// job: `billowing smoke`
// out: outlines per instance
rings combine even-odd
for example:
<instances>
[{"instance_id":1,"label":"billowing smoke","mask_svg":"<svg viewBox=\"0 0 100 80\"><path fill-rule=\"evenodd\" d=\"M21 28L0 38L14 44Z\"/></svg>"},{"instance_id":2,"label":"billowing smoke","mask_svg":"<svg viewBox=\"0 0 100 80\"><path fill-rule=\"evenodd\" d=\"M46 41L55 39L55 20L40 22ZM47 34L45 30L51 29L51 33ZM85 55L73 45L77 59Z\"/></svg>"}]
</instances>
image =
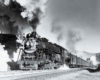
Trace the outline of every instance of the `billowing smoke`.
<instances>
[{"instance_id":1,"label":"billowing smoke","mask_svg":"<svg viewBox=\"0 0 100 80\"><path fill-rule=\"evenodd\" d=\"M4 49L4 45L1 45L0 43L0 54L1 52L0 59L0 71L7 71L8 66L7 63L9 61L11 61L8 55L7 56L7 51L4 51L3 47Z\"/></svg>"},{"instance_id":2,"label":"billowing smoke","mask_svg":"<svg viewBox=\"0 0 100 80\"><path fill-rule=\"evenodd\" d=\"M6 16L8 15L3 15L1 16L0 17L0 23L3 28L4 26L5 31L7 31L5 32L1 31L2 33L1 32L0 37L3 39L0 39L0 43L3 45L5 45L4 49L7 50L8 54L10 59L13 59L14 51L15 53L17 49L17 45L16 38L17 40L16 36L13 35L14 36L10 35L12 36L8 35L5 35L6 33L7 32L9 32L9 34L15 34L16 35L18 32L18 26L14 26L15 21L11 21L10 17ZM12 40L10 39L13 38ZM3 33L4 35L2 35ZM0 26L0 28L1 28L1 27ZM6 40L5 41L5 39L6 39Z\"/></svg>"},{"instance_id":3,"label":"billowing smoke","mask_svg":"<svg viewBox=\"0 0 100 80\"><path fill-rule=\"evenodd\" d=\"M52 23L52 27L51 32L55 33L56 35L57 33L57 39L58 41L62 40L64 34L63 33L63 28L64 28L59 19L55 19Z\"/></svg>"},{"instance_id":4,"label":"billowing smoke","mask_svg":"<svg viewBox=\"0 0 100 80\"><path fill-rule=\"evenodd\" d=\"M4 3L5 5L9 5L10 0L5 0Z\"/></svg>"},{"instance_id":5,"label":"billowing smoke","mask_svg":"<svg viewBox=\"0 0 100 80\"><path fill-rule=\"evenodd\" d=\"M45 15L46 6L47 0L4 0L4 4L7 6L12 6L10 5L16 4L18 10L18 6L19 8L20 14L23 18L27 18L27 19L29 23L32 27L34 30L35 30L39 23L41 18Z\"/></svg>"},{"instance_id":6,"label":"billowing smoke","mask_svg":"<svg viewBox=\"0 0 100 80\"><path fill-rule=\"evenodd\" d=\"M36 29L37 25L39 24L40 20L45 14L45 12L47 0L12 0L17 2L25 9L21 12L21 16L24 18L27 18L33 29Z\"/></svg>"},{"instance_id":7,"label":"billowing smoke","mask_svg":"<svg viewBox=\"0 0 100 80\"><path fill-rule=\"evenodd\" d=\"M13 43L9 45L5 44L7 45L1 45L0 43L0 53L1 51L0 60L0 71L6 71L10 69L10 65L9 67L8 62L12 62L12 61L16 62L17 61L17 57L19 52L19 48L17 51L17 49L13 49L15 48L15 45L12 46ZM16 52L14 51L16 50ZM10 45L11 45L11 46L10 47ZM5 48L5 49L4 50L4 48ZM8 55L7 56L7 54L8 54Z\"/></svg>"},{"instance_id":8,"label":"billowing smoke","mask_svg":"<svg viewBox=\"0 0 100 80\"><path fill-rule=\"evenodd\" d=\"M15 21L17 22L13 25L17 25L16 24L19 26L19 30L22 32L25 32L23 31L31 27L31 29L36 30L36 28L41 21L41 18L45 16L45 13L47 0L1 0L0 3L0 15L7 15L12 19L10 20ZM28 33L30 31L29 29ZM23 26L23 30L22 28Z\"/></svg>"},{"instance_id":9,"label":"billowing smoke","mask_svg":"<svg viewBox=\"0 0 100 80\"><path fill-rule=\"evenodd\" d=\"M14 25L15 21L11 21L10 17L6 15L2 15L1 17L0 15L0 23L2 27L0 27L1 28L3 28L0 30L5 29L6 32L4 33L8 32L10 34L15 34L15 36L18 32L18 26L16 25L17 26ZM3 31L2 30L2 32L3 32Z\"/></svg>"},{"instance_id":10,"label":"billowing smoke","mask_svg":"<svg viewBox=\"0 0 100 80\"><path fill-rule=\"evenodd\" d=\"M76 51L75 47L78 42L82 40L83 36L82 38L82 33L80 29L76 28L76 30L74 27L73 29L69 29L68 32L67 37L66 35L67 39L67 45L70 50L70 51L74 51L75 52Z\"/></svg>"},{"instance_id":11,"label":"billowing smoke","mask_svg":"<svg viewBox=\"0 0 100 80\"><path fill-rule=\"evenodd\" d=\"M96 53L95 55L90 57L90 62L91 60L94 65L99 65L100 63L100 53Z\"/></svg>"},{"instance_id":12,"label":"billowing smoke","mask_svg":"<svg viewBox=\"0 0 100 80\"><path fill-rule=\"evenodd\" d=\"M97 65L100 64L100 62L97 61L96 56L92 56L91 58L90 56L90 61L92 61L93 65Z\"/></svg>"},{"instance_id":13,"label":"billowing smoke","mask_svg":"<svg viewBox=\"0 0 100 80\"><path fill-rule=\"evenodd\" d=\"M24 23L28 23L20 16L20 13L23 8L17 3L12 2L11 0L2 0L0 3L0 12L1 20L0 24L1 22L0 26L1 24L0 29L1 31L7 33L11 33L11 29L13 32L17 32L13 34L17 35L19 31L17 30L20 30L23 25L27 25ZM8 24L9 26L10 27L7 26ZM9 2L10 1L10 4ZM21 24L22 23L24 24Z\"/></svg>"},{"instance_id":14,"label":"billowing smoke","mask_svg":"<svg viewBox=\"0 0 100 80\"><path fill-rule=\"evenodd\" d=\"M30 33L31 30L31 33L34 29L35 31L38 25L41 21L41 18L45 16L45 13L47 0L0 0L0 29L3 35L4 34L16 34L14 35L18 36L18 38L22 39L24 34ZM10 41L8 40L6 44L6 42L4 43L0 42L2 45L0 46L4 45L6 46L2 47L2 54L5 53L5 57L6 56L11 60L17 60L15 59L15 55L17 55L18 51L18 45L16 41L14 40L15 41ZM1 59L4 60L4 64L6 64L6 63L5 59ZM6 54L5 52L6 50ZM8 59L7 61L9 61Z\"/></svg>"},{"instance_id":15,"label":"billowing smoke","mask_svg":"<svg viewBox=\"0 0 100 80\"><path fill-rule=\"evenodd\" d=\"M62 21L58 19L55 19L52 23L52 27L51 32L55 33L56 35L57 33L57 37L58 41L62 41L64 38L66 40L66 44L65 42L67 49L69 49L69 51L71 51L75 52L76 51L75 46L76 48L77 43L83 39L83 31L79 28L77 27L73 28L75 27L71 27L64 25L65 24L61 23Z\"/></svg>"}]
</instances>

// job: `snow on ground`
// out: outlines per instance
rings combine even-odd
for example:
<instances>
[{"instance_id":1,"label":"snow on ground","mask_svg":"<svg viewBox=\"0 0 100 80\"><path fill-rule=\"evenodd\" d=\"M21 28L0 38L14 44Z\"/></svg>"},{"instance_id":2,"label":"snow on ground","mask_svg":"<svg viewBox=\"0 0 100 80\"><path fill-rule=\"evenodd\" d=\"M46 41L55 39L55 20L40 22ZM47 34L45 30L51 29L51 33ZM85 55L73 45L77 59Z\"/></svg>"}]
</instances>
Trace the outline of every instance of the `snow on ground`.
<instances>
[{"instance_id":1,"label":"snow on ground","mask_svg":"<svg viewBox=\"0 0 100 80\"><path fill-rule=\"evenodd\" d=\"M100 80L100 72L95 72L93 73L86 70L82 70L76 71L73 69L72 71L72 69L68 70L68 72L66 71L67 72L61 75L54 74L58 76L54 76L50 77L52 76L48 77L47 75L48 78L43 78L45 79L39 78L40 79L37 78L36 80ZM47 70L43 71L42 70L40 71L33 71L29 72L31 71L25 72L27 71L23 72L25 71L20 71L21 74L22 72L23 76L20 74L22 76L16 75L12 77L11 75L11 77L9 76L10 77L6 76L7 77L1 76L0 80L13 80L18 78L18 76L22 78L23 78L24 76L25 80L34 80L32 79L26 79L25 76L30 77L28 76L32 77L32 75L34 79L35 77L34 76L43 74L47 74L49 71L50 75L53 71L56 72L56 70L52 70L48 71L49 70L45 71ZM60 72L63 70L60 71L59 69L58 72ZM19 70L18 73L19 74ZM20 80L19 78L18 80ZM28 74L30 75L27 75Z\"/></svg>"},{"instance_id":2,"label":"snow on ground","mask_svg":"<svg viewBox=\"0 0 100 80\"><path fill-rule=\"evenodd\" d=\"M91 73L86 70L82 70L84 71L80 71L67 74L59 76L54 78L46 79L47 80L100 80L100 72Z\"/></svg>"}]
</instances>

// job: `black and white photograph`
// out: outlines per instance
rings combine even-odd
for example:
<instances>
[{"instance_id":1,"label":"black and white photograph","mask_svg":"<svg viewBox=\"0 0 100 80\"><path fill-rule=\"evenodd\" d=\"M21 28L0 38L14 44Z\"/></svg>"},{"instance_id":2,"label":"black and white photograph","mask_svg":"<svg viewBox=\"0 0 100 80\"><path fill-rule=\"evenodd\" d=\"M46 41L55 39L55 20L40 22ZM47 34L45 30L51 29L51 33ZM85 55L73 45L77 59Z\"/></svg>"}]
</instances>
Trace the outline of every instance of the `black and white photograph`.
<instances>
[{"instance_id":1,"label":"black and white photograph","mask_svg":"<svg viewBox=\"0 0 100 80\"><path fill-rule=\"evenodd\" d=\"M0 80L100 80L100 0L0 0Z\"/></svg>"}]
</instances>

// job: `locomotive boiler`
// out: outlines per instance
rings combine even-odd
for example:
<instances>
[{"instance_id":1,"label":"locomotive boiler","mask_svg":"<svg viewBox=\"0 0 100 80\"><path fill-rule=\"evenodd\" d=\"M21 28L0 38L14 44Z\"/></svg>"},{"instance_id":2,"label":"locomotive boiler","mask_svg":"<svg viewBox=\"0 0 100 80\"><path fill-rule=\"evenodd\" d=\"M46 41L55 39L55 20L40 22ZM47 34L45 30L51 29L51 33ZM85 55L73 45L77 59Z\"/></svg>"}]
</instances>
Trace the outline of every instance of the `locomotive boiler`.
<instances>
[{"instance_id":1,"label":"locomotive boiler","mask_svg":"<svg viewBox=\"0 0 100 80\"><path fill-rule=\"evenodd\" d=\"M17 63L18 63L19 67L19 68L24 70L25 69L33 69L31 70L36 69L34 70L41 69L56 69L60 67L61 65L65 64L65 61L69 60L68 51L62 47L56 44L54 44L50 42L45 38L40 38L37 34L36 32L32 32L31 34L26 34L28 35L24 38L26 39L23 39L22 48L21 47L20 51Z\"/></svg>"}]
</instances>

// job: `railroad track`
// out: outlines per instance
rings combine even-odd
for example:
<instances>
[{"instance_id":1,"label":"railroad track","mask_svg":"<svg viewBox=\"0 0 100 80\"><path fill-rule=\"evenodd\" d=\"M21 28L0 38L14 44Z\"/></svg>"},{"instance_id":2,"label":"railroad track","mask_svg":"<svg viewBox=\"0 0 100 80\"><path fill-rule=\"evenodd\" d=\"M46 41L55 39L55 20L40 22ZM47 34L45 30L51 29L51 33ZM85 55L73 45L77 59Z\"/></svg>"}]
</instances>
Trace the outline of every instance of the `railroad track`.
<instances>
[{"instance_id":1,"label":"railroad track","mask_svg":"<svg viewBox=\"0 0 100 80\"><path fill-rule=\"evenodd\" d=\"M7 76L4 77L1 77L0 80L45 80L59 76L70 73L80 71L82 71L82 69L71 69L69 70L50 70L40 71L36 71L32 73L32 72L29 74L25 74L25 73L22 75L18 74L20 75L10 76L5 77Z\"/></svg>"}]
</instances>

